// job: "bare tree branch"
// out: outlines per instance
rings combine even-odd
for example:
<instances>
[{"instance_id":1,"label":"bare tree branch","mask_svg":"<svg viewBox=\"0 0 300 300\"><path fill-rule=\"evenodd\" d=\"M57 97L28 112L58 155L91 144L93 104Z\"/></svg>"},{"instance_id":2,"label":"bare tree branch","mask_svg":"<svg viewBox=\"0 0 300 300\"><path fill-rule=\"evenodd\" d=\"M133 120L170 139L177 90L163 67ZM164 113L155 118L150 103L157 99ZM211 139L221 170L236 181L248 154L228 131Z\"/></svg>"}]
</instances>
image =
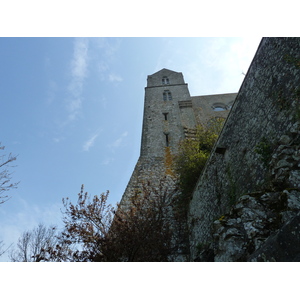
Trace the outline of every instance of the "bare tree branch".
<instances>
[{"instance_id":1,"label":"bare tree branch","mask_svg":"<svg viewBox=\"0 0 300 300\"><path fill-rule=\"evenodd\" d=\"M21 236L18 241L17 245L17 249L13 249L10 253L9 257L10 257L11 261L16 262L38 262L45 259L44 253L46 249L50 247L54 247L57 243L56 226L51 226L47 227L40 223L37 227L30 231L25 231Z\"/></svg>"},{"instance_id":2,"label":"bare tree branch","mask_svg":"<svg viewBox=\"0 0 300 300\"><path fill-rule=\"evenodd\" d=\"M12 173L11 172L10 173L8 168L15 167L11 165L12 162L16 160L17 156L14 156L10 153L7 157L5 154L0 156L0 205L10 199L9 198L5 193L9 190L17 187L18 183L11 183L11 177ZM0 146L0 150L4 150L5 148L4 146Z\"/></svg>"}]
</instances>

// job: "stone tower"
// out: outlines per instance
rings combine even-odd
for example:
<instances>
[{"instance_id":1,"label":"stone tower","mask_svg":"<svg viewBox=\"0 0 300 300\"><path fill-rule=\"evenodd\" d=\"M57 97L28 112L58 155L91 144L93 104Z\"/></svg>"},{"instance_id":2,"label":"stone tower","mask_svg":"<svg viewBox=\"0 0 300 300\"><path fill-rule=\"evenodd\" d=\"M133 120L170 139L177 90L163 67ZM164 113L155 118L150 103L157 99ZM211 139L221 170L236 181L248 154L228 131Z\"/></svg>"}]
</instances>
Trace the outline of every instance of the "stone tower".
<instances>
[{"instance_id":1,"label":"stone tower","mask_svg":"<svg viewBox=\"0 0 300 300\"><path fill-rule=\"evenodd\" d=\"M121 207L126 207L130 198L141 185L144 182L151 182L151 185L155 187L162 178L171 177L174 175L171 169L172 158L172 154L176 154L179 142L190 135L197 124L205 124L212 118L217 117L226 118L229 112L231 106L237 94L237 93L216 95L191 97L188 89L188 85L184 82L183 74L166 69L163 69L153 74L148 76L145 91L143 124L140 156L134 170L120 203Z\"/></svg>"},{"instance_id":2,"label":"stone tower","mask_svg":"<svg viewBox=\"0 0 300 300\"><path fill-rule=\"evenodd\" d=\"M147 86L145 89L145 96L144 113L142 134L141 153L141 157L157 157L161 158L165 156L167 147L172 152L176 152L177 146L179 141L184 138L184 133L182 125L179 102L190 102L190 96L187 84L184 81L182 73L174 72L163 68L162 70L148 77L147 82ZM193 115L190 121L190 127L195 127L195 121Z\"/></svg>"}]
</instances>

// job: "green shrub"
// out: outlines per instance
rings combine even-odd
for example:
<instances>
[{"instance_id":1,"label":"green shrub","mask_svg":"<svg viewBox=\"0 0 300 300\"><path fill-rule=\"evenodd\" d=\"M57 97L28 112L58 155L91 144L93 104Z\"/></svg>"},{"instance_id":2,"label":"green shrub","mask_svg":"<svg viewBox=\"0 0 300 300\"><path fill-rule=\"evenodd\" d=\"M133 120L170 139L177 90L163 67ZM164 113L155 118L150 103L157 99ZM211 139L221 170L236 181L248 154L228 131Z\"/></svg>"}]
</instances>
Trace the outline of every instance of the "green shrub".
<instances>
[{"instance_id":1,"label":"green shrub","mask_svg":"<svg viewBox=\"0 0 300 300\"><path fill-rule=\"evenodd\" d=\"M194 136L186 139L180 142L179 146L179 150L177 154L174 158L174 169L177 174L179 178L179 186L181 190L182 196L183 199L188 201L191 197L193 190L202 171L213 147L217 139L222 127L224 123L224 119L220 118L213 118L206 126L198 125L196 128Z\"/></svg>"},{"instance_id":2,"label":"green shrub","mask_svg":"<svg viewBox=\"0 0 300 300\"><path fill-rule=\"evenodd\" d=\"M272 157L272 153L273 151L272 146L269 141L265 138L262 138L260 142L255 146L254 151L258 154L259 154L261 160L266 168L268 168Z\"/></svg>"}]
</instances>

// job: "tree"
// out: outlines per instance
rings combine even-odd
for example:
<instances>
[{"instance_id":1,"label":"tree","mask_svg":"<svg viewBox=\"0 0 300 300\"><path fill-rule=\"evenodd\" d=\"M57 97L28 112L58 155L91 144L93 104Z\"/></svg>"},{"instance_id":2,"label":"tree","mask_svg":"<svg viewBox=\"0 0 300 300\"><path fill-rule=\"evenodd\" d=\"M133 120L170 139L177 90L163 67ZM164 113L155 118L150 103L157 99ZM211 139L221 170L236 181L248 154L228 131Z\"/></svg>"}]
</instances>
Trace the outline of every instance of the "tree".
<instances>
[{"instance_id":1,"label":"tree","mask_svg":"<svg viewBox=\"0 0 300 300\"><path fill-rule=\"evenodd\" d=\"M179 143L179 152L173 157L175 173L177 173L179 180L179 189L180 187L183 202L187 203L191 196L196 183L204 167L212 149L224 124L224 118L215 118L210 120L206 126L200 125L197 126L193 137L187 138Z\"/></svg>"},{"instance_id":2,"label":"tree","mask_svg":"<svg viewBox=\"0 0 300 300\"><path fill-rule=\"evenodd\" d=\"M5 248L5 245L3 241L0 241L0 256L2 256L11 246L11 245L6 248L5 250L4 246Z\"/></svg>"},{"instance_id":3,"label":"tree","mask_svg":"<svg viewBox=\"0 0 300 300\"><path fill-rule=\"evenodd\" d=\"M156 187L151 182L144 182L141 186L135 193L125 208L119 207L115 216L110 237L114 251L122 261L168 261L171 256L175 254L178 246L176 233L177 224L173 209L173 206L176 200L177 190L169 176L159 181Z\"/></svg>"},{"instance_id":4,"label":"tree","mask_svg":"<svg viewBox=\"0 0 300 300\"><path fill-rule=\"evenodd\" d=\"M0 204L2 204L8 200L10 198L5 193L9 190L17 187L18 183L11 183L11 174L8 169L8 167L12 167L10 163L16 160L16 156L11 155L10 153L7 157L4 153L4 155L0 155ZM8 249L10 246L6 249L4 251L4 245L3 241L0 241L0 256L4 254ZM6 146L1 146L1 142L0 144L0 150L4 150Z\"/></svg>"},{"instance_id":5,"label":"tree","mask_svg":"<svg viewBox=\"0 0 300 300\"><path fill-rule=\"evenodd\" d=\"M9 199L7 195L5 195L6 192L11 189L17 187L18 183L11 183L11 174L8 169L8 167L12 167L11 163L16 160L16 156L14 156L10 153L8 156L4 155L0 155L0 204L1 204L5 202ZM4 146L0 146L0 150L4 150L5 148Z\"/></svg>"},{"instance_id":6,"label":"tree","mask_svg":"<svg viewBox=\"0 0 300 300\"><path fill-rule=\"evenodd\" d=\"M57 243L57 230L55 226L51 226L47 227L43 224L39 224L34 230L25 231L18 240L17 245L17 249L13 249L10 253L10 257L11 261L16 262L38 262L46 259L45 253L47 248L54 247Z\"/></svg>"},{"instance_id":7,"label":"tree","mask_svg":"<svg viewBox=\"0 0 300 300\"><path fill-rule=\"evenodd\" d=\"M175 190L169 190L168 186L161 182L154 188L148 181L140 187L125 206L117 205L116 209L111 205L107 203L109 192L103 193L99 196L94 196L92 200L84 190L83 185L78 196L78 200L76 204L72 204L68 199L63 199L63 203L65 208L64 217L65 228L60 237L58 243L47 250L48 260L53 261L101 261L105 262L110 261L167 261L174 251L176 247L172 233L175 225L173 221L171 211L171 204Z\"/></svg>"}]
</instances>

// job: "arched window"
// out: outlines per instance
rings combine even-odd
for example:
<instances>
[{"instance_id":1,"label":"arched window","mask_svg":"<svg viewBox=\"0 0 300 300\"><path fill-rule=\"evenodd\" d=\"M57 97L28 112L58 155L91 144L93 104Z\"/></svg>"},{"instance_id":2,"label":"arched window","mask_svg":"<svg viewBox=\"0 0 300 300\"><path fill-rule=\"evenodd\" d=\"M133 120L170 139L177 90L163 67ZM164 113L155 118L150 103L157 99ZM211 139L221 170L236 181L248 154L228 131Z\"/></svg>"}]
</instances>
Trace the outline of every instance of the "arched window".
<instances>
[{"instance_id":1,"label":"arched window","mask_svg":"<svg viewBox=\"0 0 300 300\"><path fill-rule=\"evenodd\" d=\"M223 107L217 106L212 109L215 111L223 111L227 110Z\"/></svg>"},{"instance_id":2,"label":"arched window","mask_svg":"<svg viewBox=\"0 0 300 300\"><path fill-rule=\"evenodd\" d=\"M163 92L163 100L165 101L170 100L171 102L172 98L172 95L170 91L166 90Z\"/></svg>"},{"instance_id":3,"label":"arched window","mask_svg":"<svg viewBox=\"0 0 300 300\"><path fill-rule=\"evenodd\" d=\"M162 79L162 84L164 85L169 84L169 81L168 77L164 76Z\"/></svg>"},{"instance_id":4,"label":"arched window","mask_svg":"<svg viewBox=\"0 0 300 300\"><path fill-rule=\"evenodd\" d=\"M214 103L212 106L213 111L223 111L227 110L227 108L225 104L223 103Z\"/></svg>"}]
</instances>

